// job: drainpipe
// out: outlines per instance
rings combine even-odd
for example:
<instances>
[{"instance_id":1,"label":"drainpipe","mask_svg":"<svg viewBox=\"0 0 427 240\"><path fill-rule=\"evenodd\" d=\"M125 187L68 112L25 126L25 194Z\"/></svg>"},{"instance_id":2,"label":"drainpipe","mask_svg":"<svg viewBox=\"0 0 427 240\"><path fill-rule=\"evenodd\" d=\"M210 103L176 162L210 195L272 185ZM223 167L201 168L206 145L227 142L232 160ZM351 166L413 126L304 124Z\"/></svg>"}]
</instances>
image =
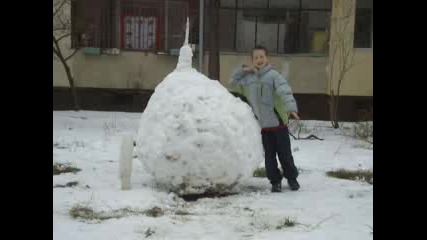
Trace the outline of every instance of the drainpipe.
<instances>
[{"instance_id":1,"label":"drainpipe","mask_svg":"<svg viewBox=\"0 0 427 240\"><path fill-rule=\"evenodd\" d=\"M204 56L203 51L203 42L204 30L203 26L204 24L203 20L204 12L204 0L199 0L199 72L203 73L203 60Z\"/></svg>"}]
</instances>

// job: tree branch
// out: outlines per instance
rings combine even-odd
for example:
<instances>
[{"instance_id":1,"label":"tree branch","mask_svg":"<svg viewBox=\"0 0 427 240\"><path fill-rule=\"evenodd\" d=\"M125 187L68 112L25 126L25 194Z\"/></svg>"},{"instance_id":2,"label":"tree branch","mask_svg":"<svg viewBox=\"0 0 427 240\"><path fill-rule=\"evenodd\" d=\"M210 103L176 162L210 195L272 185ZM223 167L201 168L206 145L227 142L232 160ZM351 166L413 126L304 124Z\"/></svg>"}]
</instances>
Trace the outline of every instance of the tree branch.
<instances>
[{"instance_id":1,"label":"tree branch","mask_svg":"<svg viewBox=\"0 0 427 240\"><path fill-rule=\"evenodd\" d=\"M359 140L361 140L373 145L373 141L368 140L370 139L360 138L359 136Z\"/></svg>"},{"instance_id":2,"label":"tree branch","mask_svg":"<svg viewBox=\"0 0 427 240\"><path fill-rule=\"evenodd\" d=\"M338 49L335 45L333 48L333 53L332 57L330 61L331 61L330 70L329 68L330 74L330 80L332 84L334 70L335 64L336 59L335 58L338 51ZM332 86L332 85L333 84L329 85ZM330 89L332 89L331 86Z\"/></svg>"},{"instance_id":3,"label":"tree branch","mask_svg":"<svg viewBox=\"0 0 427 240\"><path fill-rule=\"evenodd\" d=\"M67 61L75 55L79 49L80 48L76 48L73 52L73 53L69 55L69 56L65 58L65 61Z\"/></svg>"},{"instance_id":4,"label":"tree branch","mask_svg":"<svg viewBox=\"0 0 427 240\"><path fill-rule=\"evenodd\" d=\"M57 57L60 58L59 55L61 54L58 52L59 51L54 48L56 47L53 47L53 53L54 51L55 55L59 56Z\"/></svg>"},{"instance_id":5,"label":"tree branch","mask_svg":"<svg viewBox=\"0 0 427 240\"><path fill-rule=\"evenodd\" d=\"M63 0L59 5L59 7L54 11L53 16L54 17L55 17L57 13L58 13L61 8L62 10L63 5L69 0Z\"/></svg>"},{"instance_id":6,"label":"tree branch","mask_svg":"<svg viewBox=\"0 0 427 240\"><path fill-rule=\"evenodd\" d=\"M58 27L53 27L53 32L58 31L63 31L70 30L70 27L65 26L62 26Z\"/></svg>"},{"instance_id":7,"label":"tree branch","mask_svg":"<svg viewBox=\"0 0 427 240\"><path fill-rule=\"evenodd\" d=\"M353 51L350 62L348 66L347 71L351 69L349 68L351 68L354 66L354 62L355 54Z\"/></svg>"},{"instance_id":8,"label":"tree branch","mask_svg":"<svg viewBox=\"0 0 427 240\"><path fill-rule=\"evenodd\" d=\"M63 56L57 40L53 35L53 45L54 43L55 47L53 47L53 52L57 55L61 62L65 62L65 60Z\"/></svg>"},{"instance_id":9,"label":"tree branch","mask_svg":"<svg viewBox=\"0 0 427 240\"><path fill-rule=\"evenodd\" d=\"M65 34L61 36L57 39L58 42L62 40L62 39L71 35L71 33L66 33L68 34Z\"/></svg>"},{"instance_id":10,"label":"tree branch","mask_svg":"<svg viewBox=\"0 0 427 240\"><path fill-rule=\"evenodd\" d=\"M58 18L54 18L53 29L53 31L70 31L71 29L71 22L67 20L61 19L57 17Z\"/></svg>"},{"instance_id":11,"label":"tree branch","mask_svg":"<svg viewBox=\"0 0 427 240\"><path fill-rule=\"evenodd\" d=\"M350 70L353 65L355 56L352 41L352 37L348 36L354 34L350 28L351 20L355 13L353 5L343 9L339 16L335 17L331 16L330 27L331 31L330 50L330 54L328 64L328 68L329 72L328 77L329 83L329 90L330 98L329 96L331 122L334 127L338 126L338 121L337 117L340 92L342 84L345 79L346 75Z\"/></svg>"},{"instance_id":12,"label":"tree branch","mask_svg":"<svg viewBox=\"0 0 427 240\"><path fill-rule=\"evenodd\" d=\"M335 21L347 20L355 14L355 11L353 11L353 7L352 6L348 8L348 13L347 11L346 15L339 17L334 17L330 20Z\"/></svg>"}]
</instances>

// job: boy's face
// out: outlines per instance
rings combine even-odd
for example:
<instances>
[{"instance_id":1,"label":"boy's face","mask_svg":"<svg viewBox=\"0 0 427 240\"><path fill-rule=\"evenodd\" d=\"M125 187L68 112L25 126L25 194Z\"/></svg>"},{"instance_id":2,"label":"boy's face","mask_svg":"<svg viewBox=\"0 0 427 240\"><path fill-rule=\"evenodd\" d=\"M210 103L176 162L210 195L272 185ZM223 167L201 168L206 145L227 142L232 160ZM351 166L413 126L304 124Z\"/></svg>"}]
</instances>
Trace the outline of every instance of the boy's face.
<instances>
[{"instance_id":1,"label":"boy's face","mask_svg":"<svg viewBox=\"0 0 427 240\"><path fill-rule=\"evenodd\" d=\"M257 49L253 51L252 55L252 59L253 63L256 68L260 69L267 65L268 61L265 51L261 49Z\"/></svg>"}]
</instances>

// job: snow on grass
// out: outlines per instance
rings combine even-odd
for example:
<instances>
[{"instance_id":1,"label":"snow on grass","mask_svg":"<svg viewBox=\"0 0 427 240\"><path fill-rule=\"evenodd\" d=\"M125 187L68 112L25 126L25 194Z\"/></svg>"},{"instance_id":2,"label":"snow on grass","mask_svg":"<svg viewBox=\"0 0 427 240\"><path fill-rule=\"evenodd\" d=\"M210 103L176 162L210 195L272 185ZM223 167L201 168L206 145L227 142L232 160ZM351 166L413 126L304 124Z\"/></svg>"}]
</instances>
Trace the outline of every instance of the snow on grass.
<instances>
[{"instance_id":1,"label":"snow on grass","mask_svg":"<svg viewBox=\"0 0 427 240\"><path fill-rule=\"evenodd\" d=\"M361 141L342 134L330 128L328 122L308 121L301 122L307 127L307 132L314 133L325 140L291 140L293 152L296 164L299 169L301 189L296 192L289 191L284 180L282 193L270 194L270 185L266 178L250 178L240 184L238 194L220 198L205 198L190 202L186 202L175 194L164 191L155 184L137 159L133 160L132 190L121 192L118 174L120 140L123 134L136 134L141 114L136 113L102 112L53 112L53 162L69 164L82 170L75 173L65 173L53 176L53 185L65 185L70 182L79 182L74 186L53 188L53 239L61 240L76 239L87 240L107 239L292 239L372 239L373 217L373 185L364 182L328 177L325 172L342 169L351 170L373 170L373 155L371 149L356 147ZM94 213L115 214L126 209L134 211L145 211L158 208L164 212L163 216L156 217L128 212L119 218L111 218L100 221L86 221L70 216L70 210L76 206L84 206L92 209ZM296 225L284 228L287 219ZM106 132L105 124L112 126L113 131ZM263 166L263 159L259 159L259 167ZM55 147L55 142L64 147Z\"/></svg>"}]
</instances>

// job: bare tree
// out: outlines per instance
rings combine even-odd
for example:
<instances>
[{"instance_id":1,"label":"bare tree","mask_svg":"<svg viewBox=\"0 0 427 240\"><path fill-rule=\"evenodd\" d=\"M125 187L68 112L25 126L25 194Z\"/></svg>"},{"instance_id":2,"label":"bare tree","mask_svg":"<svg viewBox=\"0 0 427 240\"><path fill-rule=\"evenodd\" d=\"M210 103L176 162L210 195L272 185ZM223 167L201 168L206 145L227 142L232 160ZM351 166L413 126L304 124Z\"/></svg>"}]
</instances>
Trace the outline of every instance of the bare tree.
<instances>
[{"instance_id":1,"label":"bare tree","mask_svg":"<svg viewBox=\"0 0 427 240\"><path fill-rule=\"evenodd\" d=\"M79 104L75 87L74 80L72 75L71 70L68 64L68 60L72 58L78 50L77 46L74 50L70 50L72 46L67 46L66 41L71 43L70 38L72 33L71 28L71 0L53 0L53 53L54 59L59 60L62 64L66 73L67 78L69 82L74 108L77 112L79 109Z\"/></svg>"},{"instance_id":2,"label":"bare tree","mask_svg":"<svg viewBox=\"0 0 427 240\"><path fill-rule=\"evenodd\" d=\"M329 61L326 69L329 85L329 100L330 118L333 128L339 128L339 113L338 115L340 91L342 84L351 68L354 66L354 60L355 54L353 46L354 32L353 21L355 14L355 0L333 0L333 9L336 9L338 12L337 16L332 15L331 19L329 47Z\"/></svg>"}]
</instances>

